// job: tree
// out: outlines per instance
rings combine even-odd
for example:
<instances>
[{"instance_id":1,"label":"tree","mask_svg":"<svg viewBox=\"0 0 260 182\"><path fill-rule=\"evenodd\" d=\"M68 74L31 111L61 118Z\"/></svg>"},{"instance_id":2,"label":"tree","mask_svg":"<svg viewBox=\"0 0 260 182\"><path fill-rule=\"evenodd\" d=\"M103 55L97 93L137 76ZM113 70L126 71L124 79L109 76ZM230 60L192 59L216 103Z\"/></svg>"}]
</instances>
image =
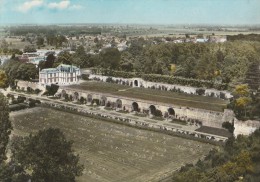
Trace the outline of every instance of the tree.
<instances>
[{"instance_id":1,"label":"tree","mask_svg":"<svg viewBox=\"0 0 260 182\"><path fill-rule=\"evenodd\" d=\"M57 58L57 61L55 62L54 67L58 66L60 64L66 64L71 65L72 63L72 55L67 51L66 51L59 53L59 54Z\"/></svg>"},{"instance_id":2,"label":"tree","mask_svg":"<svg viewBox=\"0 0 260 182\"><path fill-rule=\"evenodd\" d=\"M0 106L1 110L0 115L0 163L2 163L6 158L6 148L9 140L9 136L11 133L12 127L11 123L9 119L9 110L8 103L6 99L3 94L0 93Z\"/></svg>"},{"instance_id":3,"label":"tree","mask_svg":"<svg viewBox=\"0 0 260 182\"><path fill-rule=\"evenodd\" d=\"M24 63L22 64L17 68L19 69L15 71L17 71L17 77L15 78L25 80L35 79L38 73L38 72L34 64L28 63Z\"/></svg>"},{"instance_id":4,"label":"tree","mask_svg":"<svg viewBox=\"0 0 260 182\"><path fill-rule=\"evenodd\" d=\"M44 38L42 37L37 37L37 39L36 43L38 46L42 46L44 43Z\"/></svg>"},{"instance_id":5,"label":"tree","mask_svg":"<svg viewBox=\"0 0 260 182\"><path fill-rule=\"evenodd\" d=\"M48 96L49 95L53 95L58 91L59 87L58 85L52 84L49 86L47 84L46 88Z\"/></svg>"},{"instance_id":6,"label":"tree","mask_svg":"<svg viewBox=\"0 0 260 182\"><path fill-rule=\"evenodd\" d=\"M26 46L23 51L25 53L37 52L36 51L36 49L32 46Z\"/></svg>"},{"instance_id":7,"label":"tree","mask_svg":"<svg viewBox=\"0 0 260 182\"><path fill-rule=\"evenodd\" d=\"M75 177L81 175L83 170L83 165L79 165L79 156L74 154L72 147L73 142L67 141L62 131L58 129L48 128L50 129L39 131L34 135L30 135L22 140L20 144L18 144L14 150L13 155L15 161L22 166L24 170L29 174L32 181L55 182L59 181L66 182L71 182L75 181Z\"/></svg>"},{"instance_id":8,"label":"tree","mask_svg":"<svg viewBox=\"0 0 260 182\"><path fill-rule=\"evenodd\" d=\"M106 49L101 52L102 62L102 67L107 68L114 69L118 69L121 57L120 52L119 53L118 49L114 48L108 48Z\"/></svg>"},{"instance_id":9,"label":"tree","mask_svg":"<svg viewBox=\"0 0 260 182\"><path fill-rule=\"evenodd\" d=\"M194 68L196 65L196 61L194 57L189 57L178 66L176 71L175 74L177 76L181 76L185 77L192 78L195 76L194 72Z\"/></svg>"},{"instance_id":10,"label":"tree","mask_svg":"<svg viewBox=\"0 0 260 182\"><path fill-rule=\"evenodd\" d=\"M255 90L258 90L256 89L260 88L260 63L258 62L253 62L249 67L249 68L246 74L246 81L245 79L246 83L250 86L249 87Z\"/></svg>"},{"instance_id":11,"label":"tree","mask_svg":"<svg viewBox=\"0 0 260 182\"><path fill-rule=\"evenodd\" d=\"M76 65L81 67L84 68L90 66L91 66L89 59L90 61L90 55L87 55L83 46L79 46L76 51L74 55L73 54L74 58L73 61Z\"/></svg>"},{"instance_id":12,"label":"tree","mask_svg":"<svg viewBox=\"0 0 260 182\"><path fill-rule=\"evenodd\" d=\"M56 58L53 54L49 54L46 59L45 64L45 68L52 68L55 60Z\"/></svg>"},{"instance_id":13,"label":"tree","mask_svg":"<svg viewBox=\"0 0 260 182\"><path fill-rule=\"evenodd\" d=\"M237 85L233 93L234 97L233 104L234 105L233 108L237 116L238 117L242 117L243 113L245 118L246 117L247 111L247 106L252 102L252 98L250 96L250 91L247 84L240 84L242 85Z\"/></svg>"},{"instance_id":14,"label":"tree","mask_svg":"<svg viewBox=\"0 0 260 182\"><path fill-rule=\"evenodd\" d=\"M6 73L2 70L0 70L0 88L5 88L7 85L7 81L8 81Z\"/></svg>"}]
</instances>

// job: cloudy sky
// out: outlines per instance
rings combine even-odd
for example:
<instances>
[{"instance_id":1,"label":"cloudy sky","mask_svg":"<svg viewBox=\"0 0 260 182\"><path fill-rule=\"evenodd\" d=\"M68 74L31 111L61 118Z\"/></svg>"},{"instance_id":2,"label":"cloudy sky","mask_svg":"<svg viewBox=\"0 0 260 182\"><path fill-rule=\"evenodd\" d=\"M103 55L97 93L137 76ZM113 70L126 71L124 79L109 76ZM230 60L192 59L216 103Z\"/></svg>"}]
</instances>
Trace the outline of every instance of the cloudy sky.
<instances>
[{"instance_id":1,"label":"cloudy sky","mask_svg":"<svg viewBox=\"0 0 260 182\"><path fill-rule=\"evenodd\" d=\"M122 23L129 24L133 23L142 24L260 24L260 0L0 0L0 24L45 24L68 23Z\"/></svg>"}]
</instances>

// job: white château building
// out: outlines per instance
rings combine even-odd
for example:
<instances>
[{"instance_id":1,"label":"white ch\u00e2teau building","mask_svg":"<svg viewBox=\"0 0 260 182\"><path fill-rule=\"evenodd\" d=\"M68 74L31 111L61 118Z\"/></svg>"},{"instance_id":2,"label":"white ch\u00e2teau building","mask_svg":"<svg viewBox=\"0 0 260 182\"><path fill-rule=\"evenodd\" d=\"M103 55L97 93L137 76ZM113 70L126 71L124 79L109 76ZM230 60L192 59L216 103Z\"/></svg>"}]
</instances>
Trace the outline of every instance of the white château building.
<instances>
[{"instance_id":1,"label":"white ch\u00e2teau building","mask_svg":"<svg viewBox=\"0 0 260 182\"><path fill-rule=\"evenodd\" d=\"M50 84L65 85L74 84L78 83L80 75L81 75L80 69L78 67L70 65L61 64L56 68L52 68L42 69L39 73L39 83L42 85L52 85Z\"/></svg>"}]
</instances>

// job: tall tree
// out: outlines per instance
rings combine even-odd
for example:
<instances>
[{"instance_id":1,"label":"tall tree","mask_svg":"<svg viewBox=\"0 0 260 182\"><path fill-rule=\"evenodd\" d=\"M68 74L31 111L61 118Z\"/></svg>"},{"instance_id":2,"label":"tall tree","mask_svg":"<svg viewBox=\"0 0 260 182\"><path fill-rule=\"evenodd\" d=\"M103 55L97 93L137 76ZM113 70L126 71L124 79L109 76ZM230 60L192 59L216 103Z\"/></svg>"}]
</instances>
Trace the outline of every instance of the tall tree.
<instances>
[{"instance_id":1,"label":"tall tree","mask_svg":"<svg viewBox=\"0 0 260 182\"><path fill-rule=\"evenodd\" d=\"M79 164L79 156L74 154L74 152L72 149L72 141L67 141L62 131L58 129L48 128L50 129L40 131L33 135L24 138L20 145L16 146L17 148L13 153L15 160L19 164L24 167L24 171L31 171L31 177L32 181L55 182L59 181L66 182L71 182L75 181L75 177L82 175L83 166Z\"/></svg>"},{"instance_id":2,"label":"tall tree","mask_svg":"<svg viewBox=\"0 0 260 182\"><path fill-rule=\"evenodd\" d=\"M8 80L7 76L3 70L0 70L0 88L3 88L7 86L7 82Z\"/></svg>"},{"instance_id":3,"label":"tall tree","mask_svg":"<svg viewBox=\"0 0 260 182\"><path fill-rule=\"evenodd\" d=\"M6 148L9 140L9 136L11 133L12 127L11 123L9 119L9 112L8 103L6 99L2 93L0 93L0 106L1 110L0 115L0 163L2 163L6 158Z\"/></svg>"},{"instance_id":4,"label":"tall tree","mask_svg":"<svg viewBox=\"0 0 260 182\"><path fill-rule=\"evenodd\" d=\"M260 88L260 63L258 62L253 62L249 67L247 73L246 72L246 77L245 81L249 86L251 88L255 90L258 90L256 89Z\"/></svg>"},{"instance_id":5,"label":"tall tree","mask_svg":"<svg viewBox=\"0 0 260 182\"><path fill-rule=\"evenodd\" d=\"M102 62L102 67L106 68L117 69L118 69L121 58L121 55L119 51L117 50L119 49L113 48L108 48L106 49L101 52Z\"/></svg>"}]
</instances>

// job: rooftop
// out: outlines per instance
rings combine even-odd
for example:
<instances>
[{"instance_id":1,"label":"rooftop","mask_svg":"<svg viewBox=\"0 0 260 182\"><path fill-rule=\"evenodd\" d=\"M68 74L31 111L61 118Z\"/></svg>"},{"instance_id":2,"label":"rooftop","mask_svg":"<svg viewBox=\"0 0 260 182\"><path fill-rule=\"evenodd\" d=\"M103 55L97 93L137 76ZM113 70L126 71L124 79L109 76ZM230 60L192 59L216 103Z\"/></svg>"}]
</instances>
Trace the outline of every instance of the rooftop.
<instances>
[{"instance_id":1,"label":"rooftop","mask_svg":"<svg viewBox=\"0 0 260 182\"><path fill-rule=\"evenodd\" d=\"M80 70L78 67L71 65L61 64L56 68L49 68L43 69L39 72L44 73L49 73L64 72L72 72L70 71L74 72Z\"/></svg>"}]
</instances>

